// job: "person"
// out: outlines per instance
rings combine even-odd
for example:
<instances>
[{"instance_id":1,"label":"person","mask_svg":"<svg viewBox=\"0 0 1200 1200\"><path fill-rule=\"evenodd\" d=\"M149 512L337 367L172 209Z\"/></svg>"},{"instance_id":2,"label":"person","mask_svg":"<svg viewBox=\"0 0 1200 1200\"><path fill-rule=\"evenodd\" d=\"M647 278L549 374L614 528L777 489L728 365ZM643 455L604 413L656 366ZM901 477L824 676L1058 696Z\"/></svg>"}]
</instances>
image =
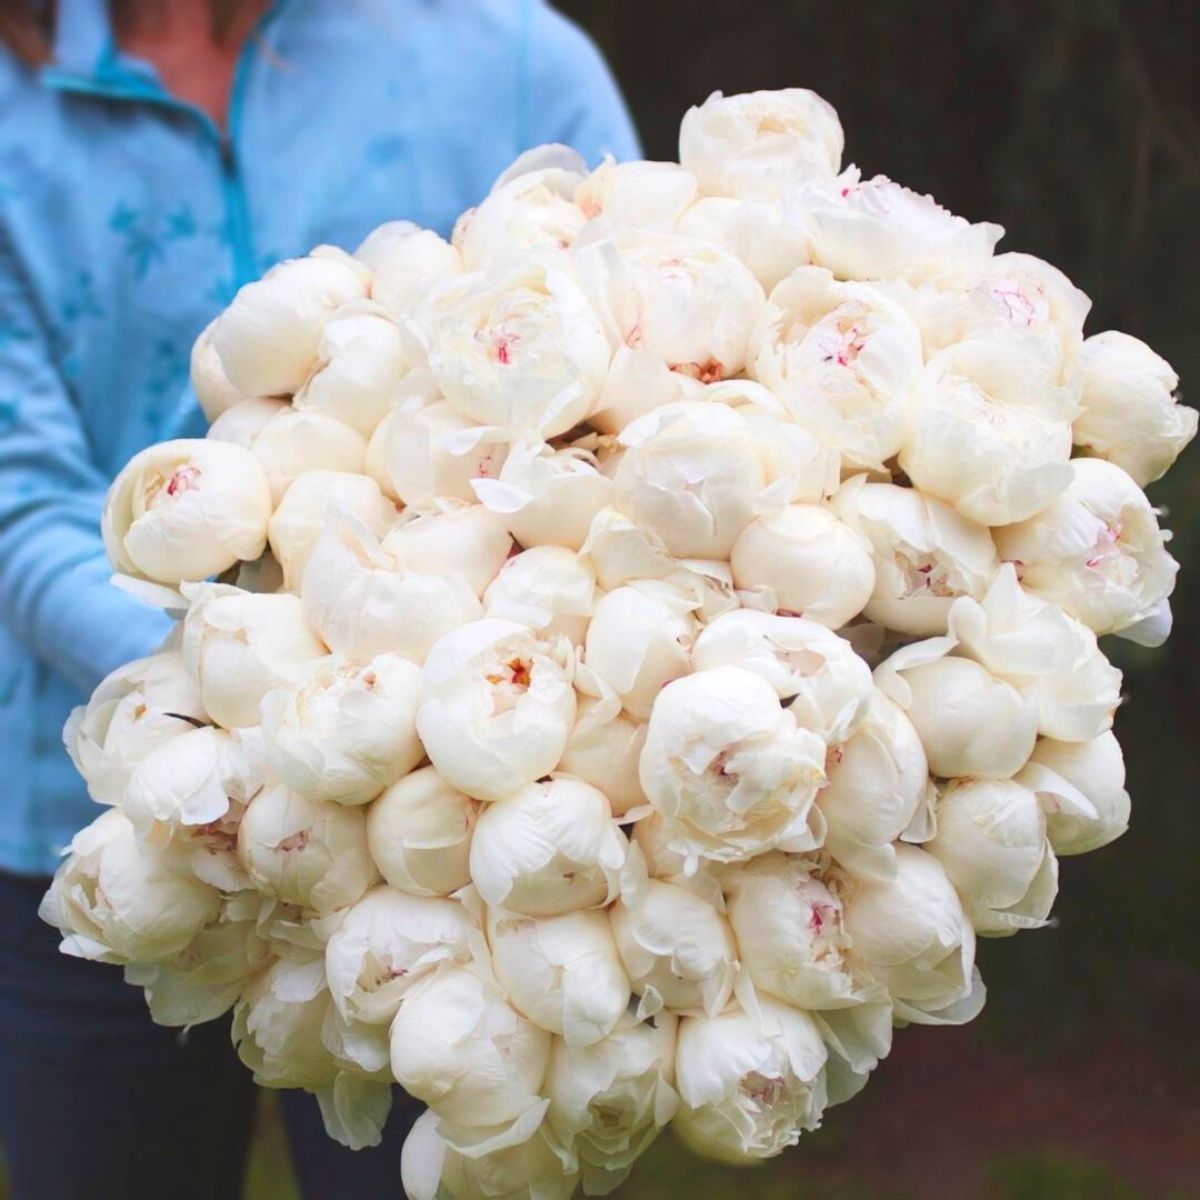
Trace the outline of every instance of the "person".
<instances>
[{"instance_id":1,"label":"person","mask_svg":"<svg viewBox=\"0 0 1200 1200\"><path fill-rule=\"evenodd\" d=\"M63 846L96 814L61 744L63 720L111 669L158 646L166 619L111 586L98 524L106 486L132 454L149 443L204 432L187 380L190 343L239 288L276 262L326 242L352 248L377 224L404 217L444 233L519 152L541 142L566 142L591 161L637 154L636 133L604 61L584 34L541 0L275 0L20 0L6 0L0 19L0 749L0 1127L12 1200L223 1199L239 1195L256 1098L249 1074L232 1055L227 1020L181 1032L152 1025L139 991L123 983L120 968L65 958L35 912ZM399 1192L399 1147L415 1111L399 1097L381 1147L352 1154L325 1138L312 1098L284 1092L283 1110L305 1200L343 1200Z\"/></svg>"}]
</instances>

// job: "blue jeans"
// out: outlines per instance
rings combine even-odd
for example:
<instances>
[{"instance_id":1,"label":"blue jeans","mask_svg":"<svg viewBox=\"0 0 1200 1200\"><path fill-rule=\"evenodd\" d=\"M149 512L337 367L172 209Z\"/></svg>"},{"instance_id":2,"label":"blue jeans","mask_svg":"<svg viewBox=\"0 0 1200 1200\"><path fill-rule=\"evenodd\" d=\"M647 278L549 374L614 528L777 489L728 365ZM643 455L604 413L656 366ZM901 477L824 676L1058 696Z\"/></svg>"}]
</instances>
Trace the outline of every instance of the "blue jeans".
<instances>
[{"instance_id":1,"label":"blue jeans","mask_svg":"<svg viewBox=\"0 0 1200 1200\"><path fill-rule=\"evenodd\" d=\"M38 920L35 910L49 882L0 874L0 1139L8 1174L10 1200L235 1200L241 1195L258 1090L231 1048L228 1017L193 1028L186 1034L152 1024L140 991L124 983L120 968L68 958L57 951L58 934ZM291 1090L280 1095L297 1177L305 1200L355 1200L400 1195L400 1149L420 1107L396 1088L392 1113L379 1148L352 1153L328 1139L314 1098Z\"/></svg>"}]
</instances>

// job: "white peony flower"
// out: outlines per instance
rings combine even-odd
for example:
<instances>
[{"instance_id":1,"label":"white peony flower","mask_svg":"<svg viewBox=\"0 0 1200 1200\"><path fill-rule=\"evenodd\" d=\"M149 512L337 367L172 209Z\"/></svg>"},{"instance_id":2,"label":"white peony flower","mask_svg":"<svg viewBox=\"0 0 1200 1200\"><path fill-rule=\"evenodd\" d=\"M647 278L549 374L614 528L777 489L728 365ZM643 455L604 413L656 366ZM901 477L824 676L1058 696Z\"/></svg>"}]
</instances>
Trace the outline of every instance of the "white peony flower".
<instances>
[{"instance_id":1,"label":"white peony flower","mask_svg":"<svg viewBox=\"0 0 1200 1200\"><path fill-rule=\"evenodd\" d=\"M117 572L172 585L186 579L197 580L225 570L241 560L254 560L263 553L272 503L267 476L252 454L236 445L204 439L178 439L153 445L136 454L120 472L108 491L101 526L107 556Z\"/></svg>"},{"instance_id":2,"label":"white peony flower","mask_svg":"<svg viewBox=\"0 0 1200 1200\"><path fill-rule=\"evenodd\" d=\"M735 376L745 367L750 334L764 303L762 290L754 276L736 257L716 245L673 234L618 232L610 239L598 238L574 254L590 294L618 351L591 420L604 433L617 433L636 418L671 401L696 397L697 385Z\"/></svg>"},{"instance_id":3,"label":"white peony flower","mask_svg":"<svg viewBox=\"0 0 1200 1200\"><path fill-rule=\"evenodd\" d=\"M690 172L674 162L634 161L619 163L609 156L576 187L574 201L587 219L604 218L613 229L636 229L668 233L675 229L683 213L691 206L697 195L697 181Z\"/></svg>"},{"instance_id":4,"label":"white peony flower","mask_svg":"<svg viewBox=\"0 0 1200 1200\"><path fill-rule=\"evenodd\" d=\"M418 732L432 762L450 785L475 798L492 801L513 794L551 771L557 763L575 718L576 699L572 685L573 655L569 642L560 637L544 639L525 627L509 621L485 619L460 626L435 644L425 665L424 694L417 721Z\"/></svg>"},{"instance_id":5,"label":"white peony flower","mask_svg":"<svg viewBox=\"0 0 1200 1200\"><path fill-rule=\"evenodd\" d=\"M224 411L212 422L206 433L206 439L231 443L247 450L251 450L255 439L280 413L291 410L290 401L267 397L240 399Z\"/></svg>"},{"instance_id":6,"label":"white peony flower","mask_svg":"<svg viewBox=\"0 0 1200 1200\"><path fill-rule=\"evenodd\" d=\"M912 423L898 462L917 488L948 503L970 520L987 525L1004 525L1027 519L1045 508L1070 482L1071 419L1075 408L1068 392L1045 381L1045 364L1017 336L995 336L960 342L933 356L918 378L912 393Z\"/></svg>"},{"instance_id":7,"label":"white peony flower","mask_svg":"<svg viewBox=\"0 0 1200 1200\"><path fill-rule=\"evenodd\" d=\"M817 873L813 861L772 852L730 871L724 879L728 914L743 964L757 988L794 1007L810 1010L839 1009L860 1002L861 981L856 979L846 958L849 941L843 927L843 907L840 897Z\"/></svg>"},{"instance_id":8,"label":"white peony flower","mask_svg":"<svg viewBox=\"0 0 1200 1200\"><path fill-rule=\"evenodd\" d=\"M367 816L368 848L384 879L394 887L416 896L447 896L469 883L469 848L480 805L449 786L431 766L410 773L382 793L370 806Z\"/></svg>"},{"instance_id":9,"label":"white peony flower","mask_svg":"<svg viewBox=\"0 0 1200 1200\"><path fill-rule=\"evenodd\" d=\"M336 310L323 325L313 370L293 399L295 409L321 411L338 419L368 438L387 412L401 380L413 364L413 346L407 346L401 329L383 307L366 300L356 300Z\"/></svg>"},{"instance_id":10,"label":"white peony flower","mask_svg":"<svg viewBox=\"0 0 1200 1200\"><path fill-rule=\"evenodd\" d=\"M243 802L263 785L263 775L235 734L210 726L192 729L156 747L137 763L130 775L123 801L124 811L140 835L148 836L160 825L173 832L178 826L206 826L223 819L233 802Z\"/></svg>"},{"instance_id":11,"label":"white peony flower","mask_svg":"<svg viewBox=\"0 0 1200 1200\"><path fill-rule=\"evenodd\" d=\"M269 692L261 704L268 760L279 782L310 800L352 805L367 803L418 764L425 755L416 731L416 716L421 697L421 669L396 653L379 654L364 664L327 657L313 664L293 687Z\"/></svg>"},{"instance_id":12,"label":"white peony flower","mask_svg":"<svg viewBox=\"0 0 1200 1200\"><path fill-rule=\"evenodd\" d=\"M470 872L473 883L487 904L504 907L529 916L543 917L606 904L613 898L628 847L604 794L590 785L565 777L531 784L485 807L478 818L470 850Z\"/></svg>"},{"instance_id":13,"label":"white peony flower","mask_svg":"<svg viewBox=\"0 0 1200 1200\"><path fill-rule=\"evenodd\" d=\"M758 594L769 607L784 615L807 617L836 630L862 611L874 591L875 575L870 543L826 508L809 504L791 504L775 514L759 517L745 528L732 547L731 562L734 582L739 590Z\"/></svg>"},{"instance_id":14,"label":"white peony flower","mask_svg":"<svg viewBox=\"0 0 1200 1200\"><path fill-rule=\"evenodd\" d=\"M598 400L611 357L610 343L564 258L549 256L499 260L491 270L466 277L465 285L442 305L429 326L429 364L447 401L465 417L504 430L510 438L529 431L548 437L562 434L589 416Z\"/></svg>"},{"instance_id":15,"label":"white peony flower","mask_svg":"<svg viewBox=\"0 0 1200 1200\"><path fill-rule=\"evenodd\" d=\"M365 296L370 282L370 270L334 247L321 246L306 257L281 262L260 279L243 286L227 309L212 324L210 336L227 380L245 396L289 395L301 387L317 360L321 333L326 320L339 306Z\"/></svg>"},{"instance_id":16,"label":"white peony flower","mask_svg":"<svg viewBox=\"0 0 1200 1200\"><path fill-rule=\"evenodd\" d=\"M1045 817L1034 793L1013 780L956 780L943 789L937 803L937 833L927 845L928 852L939 860L961 897L975 930L981 934L1010 935L1021 929L1045 926L1057 891L1058 865L1047 840Z\"/></svg>"},{"instance_id":17,"label":"white peony flower","mask_svg":"<svg viewBox=\"0 0 1200 1200\"><path fill-rule=\"evenodd\" d=\"M843 521L866 537L872 546L875 569L875 589L864 610L866 617L893 631L921 637L945 634L950 607L961 595L981 599L1000 565L988 528L967 519L943 502L913 489L886 483L873 483L860 476L844 485L830 503Z\"/></svg>"},{"instance_id":18,"label":"white peony flower","mask_svg":"<svg viewBox=\"0 0 1200 1200\"><path fill-rule=\"evenodd\" d=\"M808 89L792 88L773 91L756 91L727 97L716 91L702 105L689 109L681 122L679 146L680 163L696 176L704 193L711 195L775 199L796 183L810 178L831 179L839 171L845 138L835 110L822 98Z\"/></svg>"},{"instance_id":19,"label":"white peony flower","mask_svg":"<svg viewBox=\"0 0 1200 1200\"><path fill-rule=\"evenodd\" d=\"M562 546L537 546L523 551L508 560L485 591L483 599L485 615L526 625L545 636L562 635L578 646L583 641L595 601L596 584L594 571L588 559Z\"/></svg>"},{"instance_id":20,"label":"white peony flower","mask_svg":"<svg viewBox=\"0 0 1200 1200\"><path fill-rule=\"evenodd\" d=\"M796 1143L803 1132L817 1128L828 1101L825 1067L829 1054L812 1016L764 997L759 999L757 1017L737 1009L713 1017L689 1017L681 1021L676 1052L676 1075L681 1104L674 1125L686 1144L707 1159L734 1164L774 1157Z\"/></svg>"},{"instance_id":21,"label":"white peony flower","mask_svg":"<svg viewBox=\"0 0 1200 1200\"><path fill-rule=\"evenodd\" d=\"M517 160L499 179L489 194L477 207L461 215L454 231L454 243L461 251L467 270L478 270L502 255L517 250L563 251L569 249L589 217L572 201L586 168L581 158L571 162L564 155L563 162L526 170L536 159Z\"/></svg>"},{"instance_id":22,"label":"white peony flower","mask_svg":"<svg viewBox=\"0 0 1200 1200\"><path fill-rule=\"evenodd\" d=\"M627 1177L633 1164L673 1117L678 1107L678 1096L673 1087L675 1050L678 1021L665 1011L644 1022L628 1016L604 1038L588 1046L572 1046L556 1038L545 1088L551 1104L546 1119L560 1143L573 1148L583 1172L583 1186L585 1195L607 1195Z\"/></svg>"},{"instance_id":23,"label":"white peony flower","mask_svg":"<svg viewBox=\"0 0 1200 1200\"><path fill-rule=\"evenodd\" d=\"M846 641L815 621L743 609L720 615L699 633L692 655L693 669L703 671L723 666L736 666L758 675L771 685L802 727L813 729L835 745L850 737L864 714L873 689L870 669Z\"/></svg>"},{"instance_id":24,"label":"white peony flower","mask_svg":"<svg viewBox=\"0 0 1200 1200\"><path fill-rule=\"evenodd\" d=\"M146 658L135 660L111 672L97 687L86 704L73 709L63 730L63 741L75 767L84 778L90 795L98 804L121 804L131 772L149 753L208 720L197 687L188 674L178 650L164 650Z\"/></svg>"},{"instance_id":25,"label":"white peony flower","mask_svg":"<svg viewBox=\"0 0 1200 1200\"><path fill-rule=\"evenodd\" d=\"M382 446L386 474L395 495L406 504L427 504L438 498L474 501L473 480L495 480L505 463L507 448L499 439L499 431L476 423L465 417L444 400L438 399L421 405L400 405L389 419Z\"/></svg>"},{"instance_id":26,"label":"white peony flower","mask_svg":"<svg viewBox=\"0 0 1200 1200\"><path fill-rule=\"evenodd\" d=\"M368 852L364 811L358 809L311 801L276 783L260 792L249 802L238 831L238 854L255 887L265 894L305 909L327 912L350 905L360 898L378 877Z\"/></svg>"},{"instance_id":27,"label":"white peony flower","mask_svg":"<svg viewBox=\"0 0 1200 1200\"><path fill-rule=\"evenodd\" d=\"M814 261L843 279L892 279L931 260L977 264L987 260L1004 231L992 223L973 224L941 207L931 196L922 196L881 175L863 181L853 166L829 185L809 187L801 199L813 227L812 250Z\"/></svg>"},{"instance_id":28,"label":"white peony flower","mask_svg":"<svg viewBox=\"0 0 1200 1200\"><path fill-rule=\"evenodd\" d=\"M898 1024L963 1024L973 1019L982 1007L986 992L974 966L975 936L958 897L939 861L925 851L901 843L895 847L896 869L893 879L855 880L843 899L843 924L850 941L851 959L891 992Z\"/></svg>"},{"instance_id":29,"label":"white peony flower","mask_svg":"<svg viewBox=\"0 0 1200 1200\"><path fill-rule=\"evenodd\" d=\"M1130 799L1125 787L1125 765L1120 745L1113 733L1108 731L1086 741L1056 741L1048 738L1039 740L1030 762L1015 779L1036 794L1045 814L1047 835L1054 853L1059 856L1085 853L1110 843L1125 832L1129 825Z\"/></svg>"},{"instance_id":30,"label":"white peony flower","mask_svg":"<svg viewBox=\"0 0 1200 1200\"><path fill-rule=\"evenodd\" d=\"M334 416L315 408L300 409L289 407L275 415L255 437L250 448L268 476L273 504L278 507L293 480L303 474L317 470L351 473L363 473L368 442L359 432Z\"/></svg>"},{"instance_id":31,"label":"white peony flower","mask_svg":"<svg viewBox=\"0 0 1200 1200\"><path fill-rule=\"evenodd\" d=\"M326 655L326 648L310 629L300 599L287 593L259 594L222 584L197 584L187 588L191 605L184 621L181 647L184 664L197 686L205 708L214 720L228 728L252 726L260 723L259 704L268 691L298 682L311 662Z\"/></svg>"},{"instance_id":32,"label":"white peony flower","mask_svg":"<svg viewBox=\"0 0 1200 1200\"><path fill-rule=\"evenodd\" d=\"M384 552L372 532L352 517L331 520L318 539L302 576L300 592L303 608L313 628L332 651L352 659L365 660L380 652L396 652L420 665L437 639L481 615L482 609L472 589L459 576L441 576L400 569L392 555Z\"/></svg>"},{"instance_id":33,"label":"white peony flower","mask_svg":"<svg viewBox=\"0 0 1200 1200\"><path fill-rule=\"evenodd\" d=\"M1100 459L1074 459L1070 464L1070 485L1046 508L1031 519L995 532L1000 557L1015 564L1023 587L1057 604L1098 634L1117 633L1143 645L1156 646L1164 642L1172 626L1169 600L1179 566L1164 548L1168 536L1158 526L1156 514L1142 491L1120 467Z\"/></svg>"},{"instance_id":34,"label":"white peony flower","mask_svg":"<svg viewBox=\"0 0 1200 1200\"><path fill-rule=\"evenodd\" d=\"M435 575L461 577L480 598L504 564L512 547L512 540L501 517L481 505L444 500L438 507L425 512L409 509L381 544L384 552L393 555L399 568Z\"/></svg>"},{"instance_id":35,"label":"white peony flower","mask_svg":"<svg viewBox=\"0 0 1200 1200\"><path fill-rule=\"evenodd\" d=\"M391 1068L396 1081L412 1096L425 1103L445 1121L469 1127L493 1127L511 1124L546 1103L539 1098L549 1063L552 1036L513 1010L498 987L468 969L456 968L434 973L406 996L391 1026Z\"/></svg>"},{"instance_id":36,"label":"white peony flower","mask_svg":"<svg viewBox=\"0 0 1200 1200\"><path fill-rule=\"evenodd\" d=\"M384 537L396 519L396 509L373 480L361 474L337 471L315 470L303 473L295 478L271 517L268 527L268 539L272 553L282 569L285 589L298 593L305 568L321 533L332 516L346 514L353 516L379 538Z\"/></svg>"},{"instance_id":37,"label":"white peony flower","mask_svg":"<svg viewBox=\"0 0 1200 1200\"><path fill-rule=\"evenodd\" d=\"M688 237L717 244L740 259L752 272L767 293L794 270L811 262L810 244L811 228L806 216L787 194L777 200L742 199L720 196L701 197L683 214L678 223L679 232Z\"/></svg>"},{"instance_id":38,"label":"white peony flower","mask_svg":"<svg viewBox=\"0 0 1200 1200\"><path fill-rule=\"evenodd\" d=\"M460 1151L444 1139L453 1135L433 1111L423 1113L414 1124L402 1148L401 1181L408 1200L570 1200L578 1183L579 1173L564 1165L561 1151L538 1124L538 1112L536 1108L501 1136L491 1138L482 1152L476 1146Z\"/></svg>"},{"instance_id":39,"label":"white peony flower","mask_svg":"<svg viewBox=\"0 0 1200 1200\"><path fill-rule=\"evenodd\" d=\"M650 878L632 894L622 896L610 910L611 926L621 958L634 990L640 998L640 1013L651 1015L663 1009L714 1015L724 1009L732 995L739 967L737 947L728 920L709 900L683 886Z\"/></svg>"},{"instance_id":40,"label":"white peony flower","mask_svg":"<svg viewBox=\"0 0 1200 1200\"><path fill-rule=\"evenodd\" d=\"M636 718L645 720L665 684L690 672L690 652L698 625L685 602L668 588L645 583L615 588L597 599L586 634L584 660L587 668L618 696L625 709Z\"/></svg>"},{"instance_id":41,"label":"white peony flower","mask_svg":"<svg viewBox=\"0 0 1200 1200\"><path fill-rule=\"evenodd\" d=\"M334 1005L345 1020L373 1025L389 1024L410 990L423 979L438 972L470 962L476 926L463 906L455 900L416 897L380 884L350 907L325 947L325 974Z\"/></svg>"},{"instance_id":42,"label":"white peony flower","mask_svg":"<svg viewBox=\"0 0 1200 1200\"><path fill-rule=\"evenodd\" d=\"M169 960L152 963L140 962L127 964L124 971L125 983L143 988L150 1014L157 1025L185 1028L219 1018L233 1007L251 975L266 963L266 947L256 935L254 921L236 918L226 905L216 919L198 931L185 948Z\"/></svg>"},{"instance_id":43,"label":"white peony flower","mask_svg":"<svg viewBox=\"0 0 1200 1200\"><path fill-rule=\"evenodd\" d=\"M1095 633L1055 605L1021 589L1012 565L1005 564L980 602L968 597L959 598L950 610L949 633L958 640L961 652L976 660L996 676L1037 699L1039 734L1077 742L1095 737L1111 727L1116 706L1120 703L1121 672L1111 665L1099 649Z\"/></svg>"},{"instance_id":44,"label":"white peony flower","mask_svg":"<svg viewBox=\"0 0 1200 1200\"><path fill-rule=\"evenodd\" d=\"M513 443L496 480L476 479L471 486L484 506L504 517L509 532L523 546L559 545L575 550L582 548L595 515L612 502L612 480L601 472L597 456L582 445L572 445L556 450L536 436L523 436Z\"/></svg>"},{"instance_id":45,"label":"white peony flower","mask_svg":"<svg viewBox=\"0 0 1200 1200\"><path fill-rule=\"evenodd\" d=\"M1083 342L1081 411L1073 423L1074 443L1124 469L1142 488L1162 477L1196 434L1198 417L1196 410L1176 403L1174 395L1179 379L1171 366L1142 341L1117 331L1104 331Z\"/></svg>"},{"instance_id":46,"label":"white peony flower","mask_svg":"<svg viewBox=\"0 0 1200 1200\"><path fill-rule=\"evenodd\" d=\"M410 222L398 221L387 223L373 231L356 252L356 257L366 262L372 271L371 298L398 319L404 316L416 301L429 293L441 283L461 273L463 269L460 252L432 230L422 229Z\"/></svg>"},{"instance_id":47,"label":"white peony flower","mask_svg":"<svg viewBox=\"0 0 1200 1200\"><path fill-rule=\"evenodd\" d=\"M218 916L220 893L188 875L177 855L140 842L129 819L118 809L109 809L73 837L69 850L39 908L40 918L64 934L59 950L71 956L113 963L166 961L180 954L202 928Z\"/></svg>"},{"instance_id":48,"label":"white peony flower","mask_svg":"<svg viewBox=\"0 0 1200 1200\"><path fill-rule=\"evenodd\" d=\"M824 848L843 866L860 876L888 879L895 874L895 841L907 831L928 797L930 785L926 755L918 734L902 708L876 687L871 694L863 720L849 740L835 748L827 760L828 783L819 794L817 803L827 828Z\"/></svg>"},{"instance_id":49,"label":"white peony flower","mask_svg":"<svg viewBox=\"0 0 1200 1200\"><path fill-rule=\"evenodd\" d=\"M671 554L683 558L727 559L736 537L755 515L755 502L765 485L763 470L745 422L732 407L702 402L681 402L661 407L626 426L619 438L626 450L614 474L614 505L656 535Z\"/></svg>"},{"instance_id":50,"label":"white peony flower","mask_svg":"<svg viewBox=\"0 0 1200 1200\"><path fill-rule=\"evenodd\" d=\"M641 784L652 806L674 826L671 848L687 856L737 862L774 848L806 850L814 847L809 822L813 802L824 779L825 742L817 732L797 726L796 718L782 706L774 689L760 677L737 667L720 667L677 679L662 690L651 712L640 768Z\"/></svg>"},{"instance_id":51,"label":"white peony flower","mask_svg":"<svg viewBox=\"0 0 1200 1200\"><path fill-rule=\"evenodd\" d=\"M1038 710L1034 697L1025 695L972 659L949 656L955 642L950 638L938 638L902 647L875 670L876 684L905 711L924 747L932 775L949 779L965 776L993 779L1008 779L1022 767L1031 755L1037 734Z\"/></svg>"},{"instance_id":52,"label":"white peony flower","mask_svg":"<svg viewBox=\"0 0 1200 1200\"><path fill-rule=\"evenodd\" d=\"M213 330L218 320L214 319L198 336L192 346L190 357L190 380L200 406L207 420L211 423L215 421L225 412L245 399L244 395L231 384L225 372L213 341Z\"/></svg>"},{"instance_id":53,"label":"white peony flower","mask_svg":"<svg viewBox=\"0 0 1200 1200\"><path fill-rule=\"evenodd\" d=\"M599 910L578 911L537 919L494 907L487 913L487 932L492 958L492 967L511 1004L539 1026L564 1038L569 1047L589 1046L610 1034L626 1011L631 996L630 984L617 952L607 914Z\"/></svg>"},{"instance_id":54,"label":"white peony flower","mask_svg":"<svg viewBox=\"0 0 1200 1200\"><path fill-rule=\"evenodd\" d=\"M624 711L615 697L602 699L580 696L577 717L557 767L559 773L579 779L603 790L609 801L614 817L625 818L632 810L639 809L647 803L639 778L639 762L647 727Z\"/></svg>"},{"instance_id":55,"label":"white peony flower","mask_svg":"<svg viewBox=\"0 0 1200 1200\"><path fill-rule=\"evenodd\" d=\"M909 394L922 366L921 333L905 311L881 291L866 284L836 281L830 272L816 267L800 267L773 289L751 340L750 360L754 377L780 397L793 419L826 446L839 449L845 467L876 470L899 451L907 431Z\"/></svg>"}]
</instances>

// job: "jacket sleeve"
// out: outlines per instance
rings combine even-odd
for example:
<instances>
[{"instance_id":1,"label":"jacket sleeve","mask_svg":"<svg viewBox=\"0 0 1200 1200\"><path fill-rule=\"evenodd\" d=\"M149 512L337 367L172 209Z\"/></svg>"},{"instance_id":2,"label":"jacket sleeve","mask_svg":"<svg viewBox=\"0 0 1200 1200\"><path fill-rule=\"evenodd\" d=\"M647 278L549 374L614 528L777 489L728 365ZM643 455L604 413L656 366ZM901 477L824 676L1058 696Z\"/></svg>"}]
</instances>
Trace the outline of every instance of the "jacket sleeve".
<instances>
[{"instance_id":1,"label":"jacket sleeve","mask_svg":"<svg viewBox=\"0 0 1200 1200\"><path fill-rule=\"evenodd\" d=\"M549 142L563 143L576 149L594 167L606 153L621 161L642 156L637 132L619 89L600 51L582 30L540 0L527 0L527 25L523 50L526 57L525 86L522 102L522 148Z\"/></svg>"},{"instance_id":2,"label":"jacket sleeve","mask_svg":"<svg viewBox=\"0 0 1200 1200\"><path fill-rule=\"evenodd\" d=\"M170 631L170 619L114 588L100 535L100 517L108 482L94 460L85 430L55 362L47 328L29 289L8 231L0 226L0 623L57 673L88 692L109 672L130 659L150 653Z\"/></svg>"}]
</instances>

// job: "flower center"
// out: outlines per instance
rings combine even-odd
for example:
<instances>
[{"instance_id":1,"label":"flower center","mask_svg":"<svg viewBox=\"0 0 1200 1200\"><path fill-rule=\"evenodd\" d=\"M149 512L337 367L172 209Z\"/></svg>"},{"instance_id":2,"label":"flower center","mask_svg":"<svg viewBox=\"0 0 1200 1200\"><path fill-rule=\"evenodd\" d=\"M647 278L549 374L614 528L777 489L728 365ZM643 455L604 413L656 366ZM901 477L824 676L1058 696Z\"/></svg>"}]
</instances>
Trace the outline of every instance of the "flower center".
<instances>
[{"instance_id":1,"label":"flower center","mask_svg":"<svg viewBox=\"0 0 1200 1200\"><path fill-rule=\"evenodd\" d=\"M279 842L277 848L284 852L303 851L308 845L310 838L310 830L301 830Z\"/></svg>"},{"instance_id":2,"label":"flower center","mask_svg":"<svg viewBox=\"0 0 1200 1200\"><path fill-rule=\"evenodd\" d=\"M774 1107L778 1102L784 1090L784 1080L780 1077L770 1077L757 1072L750 1072L742 1080L740 1089L743 1095L761 1111Z\"/></svg>"}]
</instances>

